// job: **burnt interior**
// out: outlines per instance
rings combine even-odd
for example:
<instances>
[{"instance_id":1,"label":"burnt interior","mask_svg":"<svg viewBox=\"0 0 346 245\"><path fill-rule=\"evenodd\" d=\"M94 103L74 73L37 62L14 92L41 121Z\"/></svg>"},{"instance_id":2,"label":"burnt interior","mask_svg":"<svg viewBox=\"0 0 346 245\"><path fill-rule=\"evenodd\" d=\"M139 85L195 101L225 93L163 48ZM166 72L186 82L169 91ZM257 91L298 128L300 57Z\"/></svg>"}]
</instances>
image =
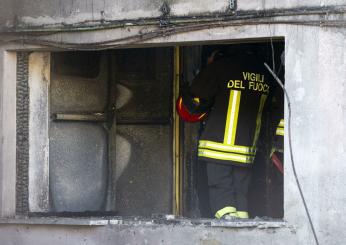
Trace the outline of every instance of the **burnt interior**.
<instances>
[{"instance_id":1,"label":"burnt interior","mask_svg":"<svg viewBox=\"0 0 346 245\"><path fill-rule=\"evenodd\" d=\"M154 213L171 213L172 199L172 154L171 150L172 140L171 106L172 96L172 48L148 48L144 49L112 50L101 52L61 52L52 54L52 75L50 91L50 112L52 116L50 128L50 207L52 212L73 212L77 213L90 212L103 212L126 216L149 216Z\"/></svg>"},{"instance_id":2,"label":"burnt interior","mask_svg":"<svg viewBox=\"0 0 346 245\"><path fill-rule=\"evenodd\" d=\"M50 100L49 153L49 212L43 215L74 216L110 215L125 216L148 216L173 213L173 98L173 76L174 68L173 47L126 49L98 51L51 52L51 78L49 96ZM249 200L251 216L283 218L283 177L269 160L273 126L268 115L264 114L260 142L260 149L255 162ZM181 123L180 141L181 145L180 153L183 164L183 216L193 218L212 218L208 205L205 167L197 163L196 150L200 124ZM206 65L205 47L211 45L192 45L180 48L181 87L191 82L195 76ZM282 67L280 56L284 48L283 40L266 40L260 42L223 44L231 53L241 49L254 49L266 58L268 64L272 64L273 58L277 68Z\"/></svg>"}]
</instances>

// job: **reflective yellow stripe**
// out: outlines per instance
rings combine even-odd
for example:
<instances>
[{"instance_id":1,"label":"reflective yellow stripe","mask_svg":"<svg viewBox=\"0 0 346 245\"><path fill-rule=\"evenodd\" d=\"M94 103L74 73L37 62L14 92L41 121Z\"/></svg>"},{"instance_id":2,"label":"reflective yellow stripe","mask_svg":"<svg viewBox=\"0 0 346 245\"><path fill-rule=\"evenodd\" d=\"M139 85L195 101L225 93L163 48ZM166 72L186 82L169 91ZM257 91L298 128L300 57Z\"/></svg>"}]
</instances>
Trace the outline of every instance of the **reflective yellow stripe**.
<instances>
[{"instance_id":1,"label":"reflective yellow stripe","mask_svg":"<svg viewBox=\"0 0 346 245\"><path fill-rule=\"evenodd\" d=\"M200 99L197 97L195 97L194 99L193 97L193 101L199 104L200 103Z\"/></svg>"},{"instance_id":2,"label":"reflective yellow stripe","mask_svg":"<svg viewBox=\"0 0 346 245\"><path fill-rule=\"evenodd\" d=\"M204 140L200 140L199 143L199 147L202 148L207 148L213 150L223 151L230 152L245 154L249 154L254 155L256 152L256 148L252 147L243 146L233 145L228 145L216 142Z\"/></svg>"},{"instance_id":3,"label":"reflective yellow stripe","mask_svg":"<svg viewBox=\"0 0 346 245\"><path fill-rule=\"evenodd\" d=\"M284 119L281 119L276 130L276 135L284 136Z\"/></svg>"},{"instance_id":4,"label":"reflective yellow stripe","mask_svg":"<svg viewBox=\"0 0 346 245\"><path fill-rule=\"evenodd\" d=\"M281 119L279 123L278 127L284 127L284 119Z\"/></svg>"},{"instance_id":5,"label":"reflective yellow stripe","mask_svg":"<svg viewBox=\"0 0 346 245\"><path fill-rule=\"evenodd\" d=\"M215 217L219 219L225 215L226 214L232 214L232 213L236 214L236 208L234 207L229 206L217 211L215 215Z\"/></svg>"},{"instance_id":6,"label":"reflective yellow stripe","mask_svg":"<svg viewBox=\"0 0 346 245\"><path fill-rule=\"evenodd\" d=\"M199 119L200 119L205 116L206 113L201 114L198 118Z\"/></svg>"},{"instance_id":7,"label":"reflective yellow stripe","mask_svg":"<svg viewBox=\"0 0 346 245\"><path fill-rule=\"evenodd\" d=\"M248 219L249 217L249 216L248 212L242 211L237 211L237 217L243 219Z\"/></svg>"},{"instance_id":8,"label":"reflective yellow stripe","mask_svg":"<svg viewBox=\"0 0 346 245\"><path fill-rule=\"evenodd\" d=\"M279 127L276 129L276 135L284 136L284 129Z\"/></svg>"},{"instance_id":9,"label":"reflective yellow stripe","mask_svg":"<svg viewBox=\"0 0 346 245\"><path fill-rule=\"evenodd\" d=\"M256 120L256 128L253 143L253 147L256 146L260 131L261 127L261 119L264 106L265 102L267 98L267 95L263 94L262 93L260 100L259 108Z\"/></svg>"},{"instance_id":10,"label":"reflective yellow stripe","mask_svg":"<svg viewBox=\"0 0 346 245\"><path fill-rule=\"evenodd\" d=\"M224 144L233 145L234 145L236 133L237 124L238 120L239 108L240 103L241 91L235 90L231 90L230 93L228 108L227 113L226 123L225 127Z\"/></svg>"},{"instance_id":11,"label":"reflective yellow stripe","mask_svg":"<svg viewBox=\"0 0 346 245\"><path fill-rule=\"evenodd\" d=\"M249 156L231 153L227 153L214 151L205 149L199 149L198 152L198 156L216 159L221 160L226 160L243 163L253 163L254 159L254 156Z\"/></svg>"}]
</instances>

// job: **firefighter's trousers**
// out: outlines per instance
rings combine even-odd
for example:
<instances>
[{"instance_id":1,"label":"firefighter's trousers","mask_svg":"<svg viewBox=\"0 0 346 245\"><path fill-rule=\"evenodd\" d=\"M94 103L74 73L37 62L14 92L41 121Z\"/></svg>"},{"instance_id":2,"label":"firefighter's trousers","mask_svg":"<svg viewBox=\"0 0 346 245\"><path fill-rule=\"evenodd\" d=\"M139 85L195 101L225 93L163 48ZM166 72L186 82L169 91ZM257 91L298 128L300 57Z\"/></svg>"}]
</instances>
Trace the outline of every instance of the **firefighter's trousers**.
<instances>
[{"instance_id":1,"label":"firefighter's trousers","mask_svg":"<svg viewBox=\"0 0 346 245\"><path fill-rule=\"evenodd\" d=\"M207 169L208 181L210 204L211 210L213 214L222 209L226 207L233 207L237 209L237 211L246 212L248 211L248 190L251 178L251 168L245 167L241 167L229 165L218 164L211 161L207 163Z\"/></svg>"}]
</instances>

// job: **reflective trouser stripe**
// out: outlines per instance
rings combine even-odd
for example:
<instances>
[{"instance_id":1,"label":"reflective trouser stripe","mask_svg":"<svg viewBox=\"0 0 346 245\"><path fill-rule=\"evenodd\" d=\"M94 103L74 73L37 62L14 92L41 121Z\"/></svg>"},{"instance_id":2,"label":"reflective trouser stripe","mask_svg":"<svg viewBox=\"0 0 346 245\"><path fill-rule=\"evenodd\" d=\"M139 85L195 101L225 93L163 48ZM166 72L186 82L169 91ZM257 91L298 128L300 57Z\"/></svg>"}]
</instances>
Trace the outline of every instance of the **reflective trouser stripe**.
<instances>
[{"instance_id":1,"label":"reflective trouser stripe","mask_svg":"<svg viewBox=\"0 0 346 245\"><path fill-rule=\"evenodd\" d=\"M240 103L241 91L235 90L230 90L230 94L228 107L226 121L224 139L224 144L233 145L234 145L236 133L237 124L238 120L239 109Z\"/></svg>"},{"instance_id":2,"label":"reflective trouser stripe","mask_svg":"<svg viewBox=\"0 0 346 245\"><path fill-rule=\"evenodd\" d=\"M276 135L284 136L284 119L281 119L277 127L276 131Z\"/></svg>"},{"instance_id":3,"label":"reflective trouser stripe","mask_svg":"<svg viewBox=\"0 0 346 245\"><path fill-rule=\"evenodd\" d=\"M276 135L284 136L284 128L278 127L276 130Z\"/></svg>"},{"instance_id":4,"label":"reflective trouser stripe","mask_svg":"<svg viewBox=\"0 0 346 245\"><path fill-rule=\"evenodd\" d=\"M236 211L237 212L235 207L227 206L229 207L226 207L217 211L215 214L215 217L219 219L225 215L228 214L232 215L232 214L236 215Z\"/></svg>"},{"instance_id":5,"label":"reflective trouser stripe","mask_svg":"<svg viewBox=\"0 0 346 245\"><path fill-rule=\"evenodd\" d=\"M237 211L236 213L238 218L244 219L248 219L249 217L249 216L248 212L244 211Z\"/></svg>"},{"instance_id":6,"label":"reflective trouser stripe","mask_svg":"<svg viewBox=\"0 0 346 245\"><path fill-rule=\"evenodd\" d=\"M284 119L281 119L278 126L280 127L284 127Z\"/></svg>"},{"instance_id":7,"label":"reflective trouser stripe","mask_svg":"<svg viewBox=\"0 0 346 245\"><path fill-rule=\"evenodd\" d=\"M266 94L262 94L260 100L259 108L256 120L256 128L253 143L253 147L256 146L260 131L261 128L262 114L266 99L267 99L267 95Z\"/></svg>"},{"instance_id":8,"label":"reflective trouser stripe","mask_svg":"<svg viewBox=\"0 0 346 245\"><path fill-rule=\"evenodd\" d=\"M213 141L201 140L199 142L199 148L205 148L218 151L230 152L234 153L245 154L254 155L256 152L256 148L252 147L243 146L233 145L227 145Z\"/></svg>"},{"instance_id":9,"label":"reflective trouser stripe","mask_svg":"<svg viewBox=\"0 0 346 245\"><path fill-rule=\"evenodd\" d=\"M250 156L238 154L221 152L211 150L203 149L199 149L198 152L198 156L203 157L211 158L221 160L227 160L235 162L246 163L253 163L254 159L254 156Z\"/></svg>"}]
</instances>

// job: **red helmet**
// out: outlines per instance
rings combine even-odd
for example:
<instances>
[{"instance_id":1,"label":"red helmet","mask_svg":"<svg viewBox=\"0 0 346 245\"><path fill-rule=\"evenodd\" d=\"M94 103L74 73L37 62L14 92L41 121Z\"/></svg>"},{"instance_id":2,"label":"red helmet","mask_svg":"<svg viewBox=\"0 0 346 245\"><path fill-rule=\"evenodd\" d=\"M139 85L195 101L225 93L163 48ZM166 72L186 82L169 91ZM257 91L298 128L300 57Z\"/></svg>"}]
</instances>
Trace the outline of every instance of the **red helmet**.
<instances>
[{"instance_id":1,"label":"red helmet","mask_svg":"<svg viewBox=\"0 0 346 245\"><path fill-rule=\"evenodd\" d=\"M191 112L190 113L186 107L183 102L182 96L181 96L177 99L176 104L176 106L177 112L181 118L183 120L187 122L196 122L204 120L205 116L206 118L207 113L203 113L193 114Z\"/></svg>"}]
</instances>

